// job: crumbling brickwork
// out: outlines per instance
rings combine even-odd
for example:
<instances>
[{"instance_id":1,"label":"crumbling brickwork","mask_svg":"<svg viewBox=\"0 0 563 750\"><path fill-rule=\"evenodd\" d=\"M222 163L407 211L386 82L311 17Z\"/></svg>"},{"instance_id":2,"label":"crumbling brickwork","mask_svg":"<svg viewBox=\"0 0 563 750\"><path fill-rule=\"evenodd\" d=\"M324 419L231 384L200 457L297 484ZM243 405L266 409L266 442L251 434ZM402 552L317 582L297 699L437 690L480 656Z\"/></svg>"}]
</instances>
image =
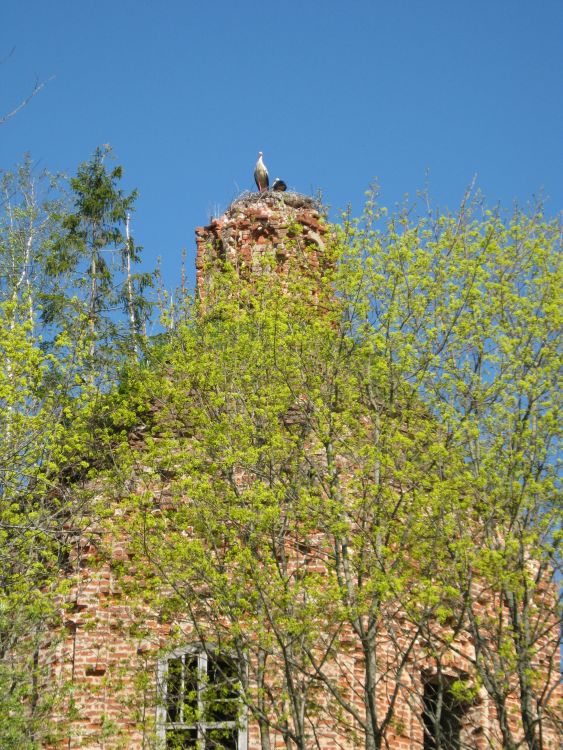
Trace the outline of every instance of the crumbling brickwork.
<instances>
[{"instance_id":1,"label":"crumbling brickwork","mask_svg":"<svg viewBox=\"0 0 563 750\"><path fill-rule=\"evenodd\" d=\"M302 273L315 274L326 265L326 227L316 202L305 196L293 193L267 193L244 196L233 203L221 217L213 220L208 226L196 229L197 252L196 259L196 284L199 297L203 299L210 294L210 272L222 263L229 263L241 278L248 278L267 267L281 275L287 274L292 267L298 265Z\"/></svg>"}]
</instances>

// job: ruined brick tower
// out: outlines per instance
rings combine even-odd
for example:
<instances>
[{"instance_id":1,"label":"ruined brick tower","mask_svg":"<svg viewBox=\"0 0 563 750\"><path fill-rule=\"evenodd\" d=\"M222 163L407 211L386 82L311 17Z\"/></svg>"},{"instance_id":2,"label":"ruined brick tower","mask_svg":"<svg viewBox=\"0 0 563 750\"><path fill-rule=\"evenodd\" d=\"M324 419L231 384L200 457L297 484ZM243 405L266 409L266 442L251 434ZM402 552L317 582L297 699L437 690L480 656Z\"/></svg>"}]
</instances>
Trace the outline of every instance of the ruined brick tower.
<instances>
[{"instance_id":1,"label":"ruined brick tower","mask_svg":"<svg viewBox=\"0 0 563 750\"><path fill-rule=\"evenodd\" d=\"M223 263L228 263L235 269L240 278L249 279L267 265L281 275L287 274L291 268L298 266L300 273L316 273L327 264L325 235L326 227L322 222L320 208L314 200L298 193L265 193L247 195L236 200L220 218L215 219L207 226L196 229L197 253L196 259L197 291L201 299L209 293L210 273Z\"/></svg>"},{"instance_id":2,"label":"ruined brick tower","mask_svg":"<svg viewBox=\"0 0 563 750\"><path fill-rule=\"evenodd\" d=\"M63 627L45 647L43 659L55 682L63 686L63 699L55 704L55 720L60 730L44 745L47 750L167 750L170 746L158 706L162 663L157 655L165 651L170 640L171 623L162 621L158 613L143 612L143 633L138 630L139 609L127 600L117 569L129 560L128 540L106 533L94 522L77 542L66 572L70 585L62 612ZM316 276L327 263L326 249L327 233L319 205L312 199L296 193L247 194L234 202L221 217L196 230L196 286L200 300L212 296L212 273L226 263L235 269L240 279L251 281L253 276L266 268L283 276L298 265L301 273ZM232 738L232 744L212 745L226 749L249 750L260 746L256 728L247 726ZM195 744L173 744L173 748L195 747ZM197 669L201 670L203 656L197 656ZM152 677L138 690L146 674Z\"/></svg>"},{"instance_id":3,"label":"ruined brick tower","mask_svg":"<svg viewBox=\"0 0 563 750\"><path fill-rule=\"evenodd\" d=\"M58 707L62 736L44 747L56 750L184 750L191 747L206 750L258 750L261 746L258 724L249 718L240 725L223 706L236 698L218 683L223 709L216 714L216 724L203 726L209 734L218 728L223 732L221 741L199 744L202 720L195 731L178 706L190 703L189 692L200 694L229 670L228 658L220 654L216 657L188 642L184 648L170 647L173 624L157 613L130 603L117 569L129 559L128 539L100 531L94 522L86 538L77 543L75 555L69 562L70 592L65 603L63 637L49 658L55 678L70 685L69 700ZM264 193L242 196L220 217L197 229L196 283L199 299L213 301L213 274L227 264L243 282L266 270L283 277L294 271L317 279L331 263L330 240L319 206L308 197L294 193ZM405 671L397 698L395 718L387 737L387 747L393 750L429 750L436 747L430 735L425 736L422 707L436 703L429 659L417 643L409 657L412 667ZM449 748L479 750L502 747L493 730L495 711L482 690L476 701L461 712L456 704L447 707L447 722L456 736ZM320 750L362 750L363 745L350 731L340 734L328 722L320 722L308 748ZM468 673L475 649L469 637L460 637L449 661L446 679ZM347 688L355 692L360 651L351 636L342 657L350 681ZM273 735L272 750L294 747L278 732ZM395 688L391 679L382 682L381 705ZM544 750L555 750L556 740L552 732L545 739ZM389 643L379 643L380 659L391 653ZM408 632L399 623L395 633L398 642ZM167 503L165 479L159 490L163 505Z\"/></svg>"}]
</instances>

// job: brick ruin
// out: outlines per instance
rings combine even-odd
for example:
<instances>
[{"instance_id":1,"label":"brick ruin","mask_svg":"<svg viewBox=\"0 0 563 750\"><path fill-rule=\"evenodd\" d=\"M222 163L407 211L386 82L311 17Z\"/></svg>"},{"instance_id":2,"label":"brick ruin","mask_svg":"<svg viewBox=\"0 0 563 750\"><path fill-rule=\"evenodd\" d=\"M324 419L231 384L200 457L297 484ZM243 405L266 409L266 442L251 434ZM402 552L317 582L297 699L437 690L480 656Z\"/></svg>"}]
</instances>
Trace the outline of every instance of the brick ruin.
<instances>
[{"instance_id":1,"label":"brick ruin","mask_svg":"<svg viewBox=\"0 0 563 750\"><path fill-rule=\"evenodd\" d=\"M113 750L119 748L146 750L166 746L158 726L158 664L154 654L165 651L172 627L150 611L141 612L129 602L116 572L120 562L128 560L127 540L106 537L94 529L86 539L79 540L71 562L71 588L65 609L63 637L56 642L50 660L54 681L70 683L70 691L58 709L61 736L48 746L54 750ZM291 260L300 259L305 273L326 263L327 229L320 210L313 200L297 194L269 193L242 197L208 226L196 229L197 253L196 261L198 294L204 301L210 293L209 269L224 261L229 261L242 277L249 277L269 258L280 275L288 272ZM387 740L389 750L421 750L432 747L424 738L422 714L424 701L432 701L432 665L421 653L412 658L413 669L405 674L406 695L398 700L394 723ZM494 731L495 711L484 690L459 720L461 747L482 750L502 747L498 732ZM362 746L349 737L339 734L328 719L319 719L318 733L309 746L337 750L359 750ZM450 677L470 673L474 646L468 636L461 636L447 663ZM250 722L237 739L239 750L257 750L261 747L258 726ZM553 750L557 745L557 738L548 732L542 750ZM355 657L353 651L341 658L348 661L349 674L354 675ZM282 737L276 736L274 750L285 747ZM140 618L144 622L142 633L135 628ZM451 722L459 721L453 707Z\"/></svg>"},{"instance_id":2,"label":"brick ruin","mask_svg":"<svg viewBox=\"0 0 563 750\"><path fill-rule=\"evenodd\" d=\"M270 271L286 278L297 267L300 274L316 277L331 263L327 259L327 249L326 227L322 219L321 208L312 198L296 193L268 193L264 194L247 194L236 200L221 217L213 219L208 226L196 228L196 289L200 300L209 299L213 292L213 273L224 264L229 264L241 280L249 281L258 273Z\"/></svg>"}]
</instances>

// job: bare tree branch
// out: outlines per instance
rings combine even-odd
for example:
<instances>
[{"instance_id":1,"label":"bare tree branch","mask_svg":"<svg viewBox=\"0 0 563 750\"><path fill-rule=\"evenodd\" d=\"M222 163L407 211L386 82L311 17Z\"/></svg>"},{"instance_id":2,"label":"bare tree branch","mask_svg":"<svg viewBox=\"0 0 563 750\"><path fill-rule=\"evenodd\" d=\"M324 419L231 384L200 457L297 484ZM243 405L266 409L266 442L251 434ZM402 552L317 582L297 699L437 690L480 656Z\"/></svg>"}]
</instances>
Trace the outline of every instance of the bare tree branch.
<instances>
[{"instance_id":1,"label":"bare tree branch","mask_svg":"<svg viewBox=\"0 0 563 750\"><path fill-rule=\"evenodd\" d=\"M0 117L0 125L4 124L13 117L31 101L45 86L49 81L53 80L54 76L51 76L50 78L42 82L36 81L33 89L29 95L23 100L10 112Z\"/></svg>"}]
</instances>

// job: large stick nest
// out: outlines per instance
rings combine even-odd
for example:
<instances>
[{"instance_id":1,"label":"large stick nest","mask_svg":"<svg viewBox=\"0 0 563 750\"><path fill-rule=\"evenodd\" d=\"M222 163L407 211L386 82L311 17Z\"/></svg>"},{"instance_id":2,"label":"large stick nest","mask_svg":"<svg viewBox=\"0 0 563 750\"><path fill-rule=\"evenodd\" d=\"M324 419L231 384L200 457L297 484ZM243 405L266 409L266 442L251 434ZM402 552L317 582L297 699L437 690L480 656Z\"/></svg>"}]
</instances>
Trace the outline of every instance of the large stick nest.
<instances>
[{"instance_id":1,"label":"large stick nest","mask_svg":"<svg viewBox=\"0 0 563 750\"><path fill-rule=\"evenodd\" d=\"M226 212L236 209L242 209L244 206L263 203L273 207L279 207L288 206L297 209L307 209L314 210L320 213L324 213L322 204L315 199L297 192L288 191L282 192L267 191L262 193L245 191L230 204Z\"/></svg>"}]
</instances>

